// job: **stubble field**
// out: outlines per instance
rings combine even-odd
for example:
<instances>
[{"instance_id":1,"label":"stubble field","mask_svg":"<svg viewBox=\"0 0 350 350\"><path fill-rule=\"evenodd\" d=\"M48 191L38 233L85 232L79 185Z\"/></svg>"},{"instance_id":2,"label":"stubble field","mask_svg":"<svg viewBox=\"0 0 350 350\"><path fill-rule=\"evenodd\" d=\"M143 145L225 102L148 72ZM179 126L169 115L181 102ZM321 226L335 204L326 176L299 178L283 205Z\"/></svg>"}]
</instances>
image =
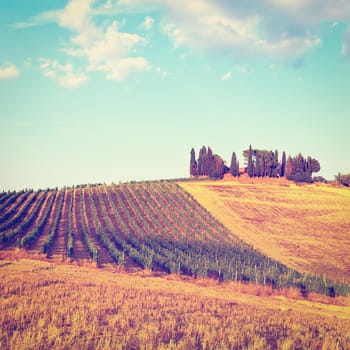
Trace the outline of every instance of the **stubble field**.
<instances>
[{"instance_id":1,"label":"stubble field","mask_svg":"<svg viewBox=\"0 0 350 350\"><path fill-rule=\"evenodd\" d=\"M284 180L274 179L264 180L244 178L238 181L194 181L181 183L182 187L229 229L242 239L251 244L267 255L287 265L300 271L321 274L342 281L350 282L350 216L350 189L324 184L300 185Z\"/></svg>"},{"instance_id":2,"label":"stubble field","mask_svg":"<svg viewBox=\"0 0 350 350\"><path fill-rule=\"evenodd\" d=\"M264 296L254 287L232 282L220 283L204 279L195 281L191 279L182 280L171 275L164 278L155 277L149 273L128 274L92 268L21 259L17 260L2 260L0 264L0 341L1 349L211 349L346 349L350 347L350 303L348 298L340 297L333 299L326 297L318 301L316 296L310 296L309 300L302 300L291 295L286 298L281 291Z\"/></svg>"}]
</instances>

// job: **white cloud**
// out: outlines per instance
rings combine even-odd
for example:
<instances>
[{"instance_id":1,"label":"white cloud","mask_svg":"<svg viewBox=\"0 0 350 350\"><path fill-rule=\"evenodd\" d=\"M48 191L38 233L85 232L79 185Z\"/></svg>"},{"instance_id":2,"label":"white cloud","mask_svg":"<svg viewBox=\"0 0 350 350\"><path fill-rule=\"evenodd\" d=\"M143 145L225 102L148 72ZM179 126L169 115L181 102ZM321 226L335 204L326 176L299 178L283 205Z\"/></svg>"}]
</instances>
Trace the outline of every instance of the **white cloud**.
<instances>
[{"instance_id":1,"label":"white cloud","mask_svg":"<svg viewBox=\"0 0 350 350\"><path fill-rule=\"evenodd\" d=\"M247 55L262 55L272 57L284 58L302 55L319 44L320 40L317 36L311 34L301 35L290 33L281 26L279 35L276 35L276 28L269 27L270 24L264 13L254 12L237 4L228 6L224 1L199 0L195 3L182 0L174 2L166 0L168 12L162 22L163 32L171 38L175 48L184 46L202 50L202 49L216 52L219 50L232 55L243 57Z\"/></svg>"},{"instance_id":2,"label":"white cloud","mask_svg":"<svg viewBox=\"0 0 350 350\"><path fill-rule=\"evenodd\" d=\"M140 57L125 57L127 58L122 58L118 60L101 63L93 63L89 65L88 70L92 71L96 71L105 72L108 80L120 81L124 80L132 73L138 71L143 71L149 69L149 64L144 58Z\"/></svg>"},{"instance_id":3,"label":"white cloud","mask_svg":"<svg viewBox=\"0 0 350 350\"><path fill-rule=\"evenodd\" d=\"M60 64L57 60L53 60L45 58L40 58L40 67L43 71L43 75L48 78L53 80L63 87L68 88L76 88L80 87L86 83L88 79L87 74L74 72L74 69L71 63L64 64Z\"/></svg>"},{"instance_id":4,"label":"white cloud","mask_svg":"<svg viewBox=\"0 0 350 350\"><path fill-rule=\"evenodd\" d=\"M321 46L321 39L319 33L324 22L335 23L350 23L350 0L252 0L248 1L208 0L189 1L185 0L144 0L141 5L139 0L120 0L118 4L127 8L156 8L161 11L162 17L161 24L162 30L172 41L175 48L184 47L192 49L227 53L236 57L244 57L248 55L258 55L281 59L295 59ZM345 41L345 52L347 46Z\"/></svg>"},{"instance_id":5,"label":"white cloud","mask_svg":"<svg viewBox=\"0 0 350 350\"><path fill-rule=\"evenodd\" d=\"M82 30L86 26L91 27L92 25L90 18L91 12L92 12L91 5L93 2L93 0L71 0L60 14L58 20L60 26L68 28L74 30Z\"/></svg>"},{"instance_id":6,"label":"white cloud","mask_svg":"<svg viewBox=\"0 0 350 350\"><path fill-rule=\"evenodd\" d=\"M221 80L226 81L231 79L232 77L232 73L233 72L229 71L228 72L224 74L221 78Z\"/></svg>"},{"instance_id":7,"label":"white cloud","mask_svg":"<svg viewBox=\"0 0 350 350\"><path fill-rule=\"evenodd\" d=\"M144 29L148 31L152 29L154 23L154 19L152 17L148 16L146 16L143 22L142 22L140 26Z\"/></svg>"},{"instance_id":8,"label":"white cloud","mask_svg":"<svg viewBox=\"0 0 350 350\"><path fill-rule=\"evenodd\" d=\"M147 44L147 40L137 34L120 31L120 23L114 20L113 22L104 21L98 25L94 22L94 17L100 15L109 16L118 13L128 12L127 7L122 2L117 2L113 0L100 1L94 0L69 0L64 9L44 12L30 18L27 22L15 23L12 27L16 29L26 28L39 25L55 22L61 27L69 30L71 34L69 41L61 49L67 56L84 58L88 61L87 66L89 71L97 71L104 72L107 79L117 80L117 81L125 79L134 72L147 70L150 65L144 57L138 57L135 53L138 46ZM56 61L51 61L51 68L55 70L44 71L46 76L54 77L62 86L77 87L85 83L87 79L85 75L73 73L67 74L63 78L62 73L59 80L55 74L63 67L58 67ZM150 29L153 23L153 19L147 16L144 23L147 29Z\"/></svg>"},{"instance_id":9,"label":"white cloud","mask_svg":"<svg viewBox=\"0 0 350 350\"><path fill-rule=\"evenodd\" d=\"M60 15L61 11L59 10L54 10L50 11L46 11L39 14L35 16L30 17L27 21L21 22L17 22L11 25L12 28L17 29L23 29L31 27L38 26L50 23L56 22L58 19Z\"/></svg>"},{"instance_id":10,"label":"white cloud","mask_svg":"<svg viewBox=\"0 0 350 350\"><path fill-rule=\"evenodd\" d=\"M329 24L330 29L337 24L350 25L350 0L257 0L241 1L219 0L198 0L194 1L182 0L70 0L64 9L44 12L32 17L28 21L14 24L14 28L21 28L53 22L72 31L71 42L63 50L67 55L85 57L91 66L116 66L120 60L137 56L135 52L139 45L146 45L147 41L138 34L122 32L117 22L104 22L98 25L93 21L96 16L128 15L135 12L146 17L139 27L150 31L154 24L154 18L145 15L159 11L161 18L161 32L170 38L175 48L183 47L195 51L204 51L224 53L236 58L257 55L284 60L296 59L321 46L320 33L325 22ZM349 42L348 35L344 34L342 56L348 56Z\"/></svg>"},{"instance_id":11,"label":"white cloud","mask_svg":"<svg viewBox=\"0 0 350 350\"><path fill-rule=\"evenodd\" d=\"M0 67L0 79L10 79L17 78L20 74L20 72L18 68L13 64L9 63L10 64L5 64L1 66Z\"/></svg>"},{"instance_id":12,"label":"white cloud","mask_svg":"<svg viewBox=\"0 0 350 350\"><path fill-rule=\"evenodd\" d=\"M93 22L93 11L91 7L93 0L71 0L62 12L59 21L60 26L72 30L73 34L71 40L70 45L62 50L67 54L74 57L80 56L88 59L88 70L95 71L104 72L107 79L119 81L126 79L132 72L148 70L149 64L145 58L134 56L134 52L139 45L146 45L147 41L142 37L136 34L119 31L119 23L114 20L111 24L98 26Z\"/></svg>"},{"instance_id":13,"label":"white cloud","mask_svg":"<svg viewBox=\"0 0 350 350\"><path fill-rule=\"evenodd\" d=\"M265 0L266 3L276 9L281 10L281 15L288 15L298 21L308 25L316 23L340 21L349 21L350 17L350 2L346 0L334 0L330 1L326 0Z\"/></svg>"},{"instance_id":14,"label":"white cloud","mask_svg":"<svg viewBox=\"0 0 350 350\"><path fill-rule=\"evenodd\" d=\"M199 0L195 3L182 0L174 2L167 1L168 9L168 14L162 22L163 32L169 36L173 41L175 47L186 46L192 47L198 49L205 49L236 48L244 46L247 42L251 44L258 39L257 30L260 20L256 15L241 17L227 14L223 8L219 6L214 2Z\"/></svg>"}]
</instances>

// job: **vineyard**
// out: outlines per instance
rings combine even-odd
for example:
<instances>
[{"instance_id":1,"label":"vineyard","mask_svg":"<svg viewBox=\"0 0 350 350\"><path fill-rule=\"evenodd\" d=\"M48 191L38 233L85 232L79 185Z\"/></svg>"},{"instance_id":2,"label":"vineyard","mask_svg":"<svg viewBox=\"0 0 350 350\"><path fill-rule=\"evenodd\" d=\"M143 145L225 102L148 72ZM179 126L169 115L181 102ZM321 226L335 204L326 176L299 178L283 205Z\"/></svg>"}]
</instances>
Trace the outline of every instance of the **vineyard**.
<instances>
[{"instance_id":1,"label":"vineyard","mask_svg":"<svg viewBox=\"0 0 350 350\"><path fill-rule=\"evenodd\" d=\"M28 254L39 255L54 260L82 263L86 261L94 262L98 267L123 266L127 269L141 269L186 275L264 284L279 288L294 286L300 288L303 293L314 291L331 295L348 295L349 287L344 284L332 282L324 277L300 273L266 256L240 239L218 221L187 192L174 182L161 181L159 182L145 182L116 185L88 185L65 189L14 192L0 194L0 250L23 250Z\"/></svg>"}]
</instances>

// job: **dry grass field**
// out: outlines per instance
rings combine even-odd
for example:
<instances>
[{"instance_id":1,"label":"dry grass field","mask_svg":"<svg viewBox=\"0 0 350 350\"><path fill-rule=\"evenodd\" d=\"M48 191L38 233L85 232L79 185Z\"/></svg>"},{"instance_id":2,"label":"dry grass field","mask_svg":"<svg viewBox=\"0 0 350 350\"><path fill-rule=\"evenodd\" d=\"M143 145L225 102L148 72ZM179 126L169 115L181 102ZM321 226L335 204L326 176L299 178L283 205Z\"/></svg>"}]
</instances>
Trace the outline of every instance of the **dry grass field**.
<instances>
[{"instance_id":1,"label":"dry grass field","mask_svg":"<svg viewBox=\"0 0 350 350\"><path fill-rule=\"evenodd\" d=\"M242 239L259 249L267 255L291 267L303 272L312 272L340 280L350 281L350 189L324 184L300 185L284 180L274 179L249 179L243 177L239 180L223 181L198 181L184 182L179 184L229 229Z\"/></svg>"},{"instance_id":2,"label":"dry grass field","mask_svg":"<svg viewBox=\"0 0 350 350\"><path fill-rule=\"evenodd\" d=\"M350 345L350 299L342 297L330 298L323 296L320 303L314 295L308 300L287 297L276 291L271 296L256 296L259 287L228 282L220 283L210 280L181 279L173 275L158 277L144 271L129 275L121 272L23 259L11 260L0 260L0 349L7 349L214 349L348 349Z\"/></svg>"}]
</instances>

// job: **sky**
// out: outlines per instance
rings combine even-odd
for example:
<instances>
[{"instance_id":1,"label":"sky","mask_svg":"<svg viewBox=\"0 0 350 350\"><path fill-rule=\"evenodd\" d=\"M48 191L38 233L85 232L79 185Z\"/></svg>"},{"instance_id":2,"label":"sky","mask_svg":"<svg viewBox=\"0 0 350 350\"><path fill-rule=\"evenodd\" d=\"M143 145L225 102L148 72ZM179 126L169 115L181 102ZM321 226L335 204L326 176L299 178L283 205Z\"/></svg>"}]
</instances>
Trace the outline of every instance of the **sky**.
<instances>
[{"instance_id":1,"label":"sky","mask_svg":"<svg viewBox=\"0 0 350 350\"><path fill-rule=\"evenodd\" d=\"M104 183L189 177L189 152L193 146L197 153L202 145L209 146L229 163L234 150L242 164L242 151L252 144L253 148L284 151L292 156L300 153L318 159L321 165L320 175L332 180L337 173L350 173L350 0L199 0L195 1L147 0L0 0L0 190L15 190L59 187L90 183Z\"/></svg>"}]
</instances>

